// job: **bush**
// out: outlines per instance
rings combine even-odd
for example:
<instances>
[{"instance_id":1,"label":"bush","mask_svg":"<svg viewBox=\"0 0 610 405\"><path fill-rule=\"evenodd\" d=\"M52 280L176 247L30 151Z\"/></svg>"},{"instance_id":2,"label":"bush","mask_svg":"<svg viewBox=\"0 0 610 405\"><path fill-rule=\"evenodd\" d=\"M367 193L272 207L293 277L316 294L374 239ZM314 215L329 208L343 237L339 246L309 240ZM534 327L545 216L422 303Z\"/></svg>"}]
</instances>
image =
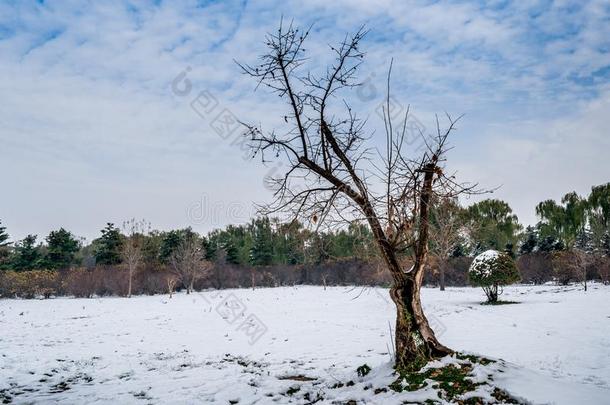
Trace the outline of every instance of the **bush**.
<instances>
[{"instance_id":1,"label":"bush","mask_svg":"<svg viewBox=\"0 0 610 405\"><path fill-rule=\"evenodd\" d=\"M57 295L60 285L60 279L57 271L41 270L34 270L30 271L6 271L2 273L0 281L0 295L4 297L13 297L30 298L41 297L48 298L52 295Z\"/></svg>"},{"instance_id":2,"label":"bush","mask_svg":"<svg viewBox=\"0 0 610 405\"><path fill-rule=\"evenodd\" d=\"M485 292L489 303L494 303L498 301L498 287L516 282L520 280L520 275L514 261L508 254L499 252L494 250L488 250L476 257L469 268L469 279L472 285L481 286Z\"/></svg>"},{"instance_id":3,"label":"bush","mask_svg":"<svg viewBox=\"0 0 610 405\"><path fill-rule=\"evenodd\" d=\"M523 283L542 284L553 280L554 272L552 259L553 255L552 253L542 252L533 252L521 256L517 259L516 263L520 273Z\"/></svg>"}]
</instances>

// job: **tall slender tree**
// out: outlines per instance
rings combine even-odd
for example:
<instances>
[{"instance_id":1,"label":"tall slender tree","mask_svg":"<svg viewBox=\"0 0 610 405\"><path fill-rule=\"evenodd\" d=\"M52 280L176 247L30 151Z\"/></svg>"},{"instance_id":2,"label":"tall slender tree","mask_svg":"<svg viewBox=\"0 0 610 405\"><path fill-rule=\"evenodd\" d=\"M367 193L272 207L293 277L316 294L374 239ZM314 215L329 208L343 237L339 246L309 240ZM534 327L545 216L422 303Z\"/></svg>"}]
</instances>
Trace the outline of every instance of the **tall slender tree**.
<instances>
[{"instance_id":1,"label":"tall slender tree","mask_svg":"<svg viewBox=\"0 0 610 405\"><path fill-rule=\"evenodd\" d=\"M462 233L464 229L462 209L455 198L445 198L435 202L431 211L431 229L432 253L436 256L438 264L439 280L439 286L441 291L445 291L445 275L448 269L449 263L449 259L460 243L463 237Z\"/></svg>"},{"instance_id":2,"label":"tall slender tree","mask_svg":"<svg viewBox=\"0 0 610 405\"><path fill-rule=\"evenodd\" d=\"M144 220L139 221L134 218L123 223L123 229L126 235L124 243L122 245L121 255L128 268L128 287L127 296L130 298L132 294L132 290L133 278L141 263L143 258L143 251L145 235L150 231L150 224Z\"/></svg>"},{"instance_id":3,"label":"tall slender tree","mask_svg":"<svg viewBox=\"0 0 610 405\"><path fill-rule=\"evenodd\" d=\"M273 233L270 221L268 217L263 217L253 220L250 226L253 242L250 251L250 262L254 265L271 265L274 257L273 242Z\"/></svg>"}]
</instances>

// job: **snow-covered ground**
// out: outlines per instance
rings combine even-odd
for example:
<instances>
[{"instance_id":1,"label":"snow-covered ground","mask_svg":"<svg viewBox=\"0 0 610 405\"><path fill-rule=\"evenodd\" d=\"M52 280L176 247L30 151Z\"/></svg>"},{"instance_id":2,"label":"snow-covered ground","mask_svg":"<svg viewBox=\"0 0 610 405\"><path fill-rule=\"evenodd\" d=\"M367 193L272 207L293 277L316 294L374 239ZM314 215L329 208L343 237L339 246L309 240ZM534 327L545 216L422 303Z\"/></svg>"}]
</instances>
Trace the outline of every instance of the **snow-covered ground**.
<instances>
[{"instance_id":1,"label":"snow-covered ground","mask_svg":"<svg viewBox=\"0 0 610 405\"><path fill-rule=\"evenodd\" d=\"M324 397L319 403L397 403L423 400L422 393L373 392L393 381L389 352L392 348L390 329L395 311L384 289L302 287L213 291L202 293L127 298L24 300L0 300L0 400L16 403L240 403L306 403ZM515 396L532 403L583 404L610 404L610 287L594 284L586 294L581 287L521 286L506 288L502 299L521 302L513 305L482 306L483 292L476 288L423 289L424 307L441 341L454 349L506 360L495 364L494 382ZM373 369L365 378L356 375L356 368L366 363Z\"/></svg>"}]
</instances>

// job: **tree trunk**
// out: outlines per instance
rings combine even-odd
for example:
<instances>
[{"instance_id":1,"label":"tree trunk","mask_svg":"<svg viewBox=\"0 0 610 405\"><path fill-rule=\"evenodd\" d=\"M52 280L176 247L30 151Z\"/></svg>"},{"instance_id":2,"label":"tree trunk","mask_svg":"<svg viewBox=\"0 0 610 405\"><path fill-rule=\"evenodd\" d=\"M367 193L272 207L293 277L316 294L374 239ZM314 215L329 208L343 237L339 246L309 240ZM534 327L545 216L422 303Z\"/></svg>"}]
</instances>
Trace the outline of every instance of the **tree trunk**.
<instances>
[{"instance_id":1,"label":"tree trunk","mask_svg":"<svg viewBox=\"0 0 610 405\"><path fill-rule=\"evenodd\" d=\"M127 293L128 298L131 298L132 292L132 283L133 271L131 267L129 269L128 292L128 295Z\"/></svg>"},{"instance_id":2,"label":"tree trunk","mask_svg":"<svg viewBox=\"0 0 610 405\"><path fill-rule=\"evenodd\" d=\"M441 291L445 291L445 285L446 287L445 280L446 261L442 259L439 264L439 281L440 289Z\"/></svg>"},{"instance_id":3,"label":"tree trunk","mask_svg":"<svg viewBox=\"0 0 610 405\"><path fill-rule=\"evenodd\" d=\"M424 272L428 257L429 219L429 206L432 196L433 177L437 167L433 164L428 164L424 169L425 176L420 198L419 211L419 232L417 244L415 250L415 262L412 269L406 273L399 268L391 269L394 279L394 285L389 292L397 308L395 339L395 368L400 371L417 371L431 359L451 354L452 350L439 343L422 310L420 291L423 281Z\"/></svg>"},{"instance_id":4,"label":"tree trunk","mask_svg":"<svg viewBox=\"0 0 610 405\"><path fill-rule=\"evenodd\" d=\"M190 279L187 283L186 287L187 291L187 295L190 294L193 289L194 279Z\"/></svg>"},{"instance_id":5,"label":"tree trunk","mask_svg":"<svg viewBox=\"0 0 610 405\"><path fill-rule=\"evenodd\" d=\"M438 342L423 312L420 296L421 278L419 281L410 276L403 286L395 286L391 288L390 295L397 308L395 338L395 369L403 371L417 371L431 359L444 356L453 352Z\"/></svg>"},{"instance_id":6,"label":"tree trunk","mask_svg":"<svg viewBox=\"0 0 610 405\"><path fill-rule=\"evenodd\" d=\"M483 289L486 294L489 303L496 303L498 300L498 285L499 284L495 283L494 284L486 287L483 287Z\"/></svg>"}]
</instances>

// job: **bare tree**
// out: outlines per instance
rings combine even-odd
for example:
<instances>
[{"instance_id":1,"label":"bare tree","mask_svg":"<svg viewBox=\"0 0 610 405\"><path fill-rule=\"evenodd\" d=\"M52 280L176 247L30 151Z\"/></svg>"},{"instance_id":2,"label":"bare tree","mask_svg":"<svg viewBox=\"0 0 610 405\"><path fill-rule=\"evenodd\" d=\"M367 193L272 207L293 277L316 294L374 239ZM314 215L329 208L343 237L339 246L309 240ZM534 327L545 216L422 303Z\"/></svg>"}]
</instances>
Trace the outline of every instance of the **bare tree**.
<instances>
[{"instance_id":1,"label":"bare tree","mask_svg":"<svg viewBox=\"0 0 610 405\"><path fill-rule=\"evenodd\" d=\"M171 271L187 290L187 295L193 291L194 282L208 274L211 268L211 263L204 259L204 252L200 244L196 237L186 236L180 243L170 258L171 267L170 268Z\"/></svg>"},{"instance_id":2,"label":"bare tree","mask_svg":"<svg viewBox=\"0 0 610 405\"><path fill-rule=\"evenodd\" d=\"M456 198L443 198L435 203L432 211L431 230L432 252L436 257L438 263L439 281L440 290L445 291L445 275L449 262L449 258L462 238L461 233L463 229L459 206Z\"/></svg>"},{"instance_id":3,"label":"bare tree","mask_svg":"<svg viewBox=\"0 0 610 405\"><path fill-rule=\"evenodd\" d=\"M455 129L457 120L447 115L447 128L442 130L438 118L435 134L430 136L419 133L426 149L415 157L406 154L408 109L400 126L395 128L390 111L390 88L391 64L388 76L388 93L384 108L385 148L381 151L366 147L365 122L359 119L347 102L331 107L341 92L357 86L355 74L365 55L358 49L366 31L362 29L332 49L337 59L320 77L310 72L301 72L305 59L303 46L309 32L280 24L279 30L266 36L267 51L256 65L240 64L243 71L286 101L288 110L284 117L285 125L271 132L264 131L258 126L244 123L254 155L266 162L269 157L279 159L289 166L283 175L269 181L274 190L275 201L263 208L266 214L285 212L296 218L305 218L318 227L321 223L331 226L347 222L366 222L371 230L382 260L394 279L390 295L397 308L395 334L395 367L401 370L419 370L429 359L453 352L439 342L430 326L421 306L420 293L428 252L430 204L433 198L447 198L474 191L475 186L458 184L453 177L445 173L444 166L448 135ZM409 269L403 267L402 252L411 252L413 266Z\"/></svg>"},{"instance_id":4,"label":"bare tree","mask_svg":"<svg viewBox=\"0 0 610 405\"><path fill-rule=\"evenodd\" d=\"M572 253L573 259L569 262L569 266L573 268L574 273L578 275L583 285L584 291L586 292L588 288L587 282L588 276L588 268L594 260L593 254L579 248L573 248Z\"/></svg>"},{"instance_id":5,"label":"bare tree","mask_svg":"<svg viewBox=\"0 0 610 405\"><path fill-rule=\"evenodd\" d=\"M166 276L166 281L169 297L171 299L177 283L177 279L175 275L171 274Z\"/></svg>"},{"instance_id":6,"label":"bare tree","mask_svg":"<svg viewBox=\"0 0 610 405\"><path fill-rule=\"evenodd\" d=\"M133 278L143 257L142 248L144 235L150 228L150 224L143 220L139 221L132 219L123 223L123 230L127 236L122 247L122 255L123 261L128 265L128 289L127 296L131 298L132 292L132 288Z\"/></svg>"}]
</instances>

